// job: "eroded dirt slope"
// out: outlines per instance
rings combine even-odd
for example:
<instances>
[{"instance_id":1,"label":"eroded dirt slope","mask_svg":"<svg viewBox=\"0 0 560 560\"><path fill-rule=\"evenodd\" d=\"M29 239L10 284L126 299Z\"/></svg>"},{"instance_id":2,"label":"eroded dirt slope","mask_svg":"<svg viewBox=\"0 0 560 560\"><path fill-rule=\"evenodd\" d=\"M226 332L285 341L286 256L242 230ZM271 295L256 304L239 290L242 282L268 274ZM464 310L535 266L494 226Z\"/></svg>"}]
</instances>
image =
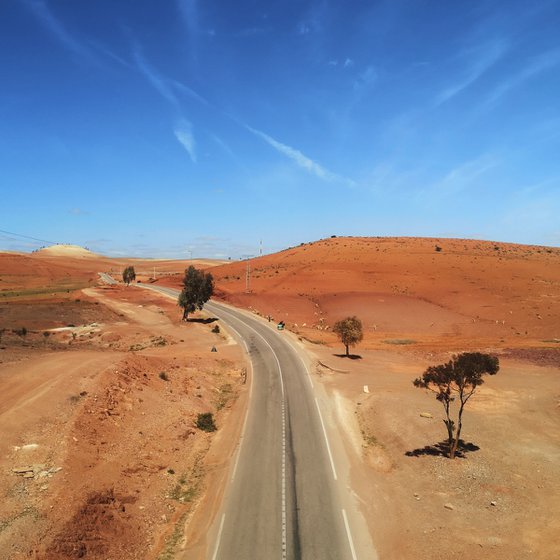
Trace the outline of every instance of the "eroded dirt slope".
<instances>
[{"instance_id":1,"label":"eroded dirt slope","mask_svg":"<svg viewBox=\"0 0 560 560\"><path fill-rule=\"evenodd\" d=\"M175 548L196 546L204 551L204 530L191 542L184 543L184 527L201 499L205 498L209 471L224 470L235 438L221 445L222 454L213 452L210 464L206 458L213 440L222 437L233 404L244 390L245 372L240 349L223 333L213 333L214 322L182 324L175 303L138 288L104 287L58 296L58 301L21 301L1 304L0 313L6 328L0 342L0 422L2 429L0 464L0 559L34 558L44 560L83 558L142 559L168 557ZM195 428L197 414L212 412L219 430L210 434Z\"/></svg>"}]
</instances>

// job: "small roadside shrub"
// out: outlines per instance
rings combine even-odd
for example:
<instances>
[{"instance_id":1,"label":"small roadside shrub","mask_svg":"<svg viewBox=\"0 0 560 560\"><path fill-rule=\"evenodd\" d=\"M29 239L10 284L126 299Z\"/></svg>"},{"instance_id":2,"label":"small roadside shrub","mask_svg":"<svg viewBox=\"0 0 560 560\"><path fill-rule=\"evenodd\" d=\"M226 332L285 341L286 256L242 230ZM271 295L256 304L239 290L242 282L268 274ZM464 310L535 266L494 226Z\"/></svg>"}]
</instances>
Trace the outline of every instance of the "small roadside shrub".
<instances>
[{"instance_id":1,"label":"small roadside shrub","mask_svg":"<svg viewBox=\"0 0 560 560\"><path fill-rule=\"evenodd\" d=\"M442 247L441 247L437 245L435 246L435 250L436 252L440 252L442 251Z\"/></svg>"},{"instance_id":2,"label":"small roadside shrub","mask_svg":"<svg viewBox=\"0 0 560 560\"><path fill-rule=\"evenodd\" d=\"M206 432L213 432L217 430L213 417L212 413L199 413L197 418L196 425L197 428Z\"/></svg>"},{"instance_id":3,"label":"small roadside shrub","mask_svg":"<svg viewBox=\"0 0 560 560\"><path fill-rule=\"evenodd\" d=\"M215 325L212 329L212 332L218 334L220 333L220 329L219 325Z\"/></svg>"},{"instance_id":4,"label":"small roadside shrub","mask_svg":"<svg viewBox=\"0 0 560 560\"><path fill-rule=\"evenodd\" d=\"M164 337L160 336L158 337L151 337L150 341L152 346L157 347L167 346L167 341Z\"/></svg>"},{"instance_id":5,"label":"small roadside shrub","mask_svg":"<svg viewBox=\"0 0 560 560\"><path fill-rule=\"evenodd\" d=\"M159 373L159 378L165 381L169 381L169 378L166 372L164 371L163 371Z\"/></svg>"}]
</instances>

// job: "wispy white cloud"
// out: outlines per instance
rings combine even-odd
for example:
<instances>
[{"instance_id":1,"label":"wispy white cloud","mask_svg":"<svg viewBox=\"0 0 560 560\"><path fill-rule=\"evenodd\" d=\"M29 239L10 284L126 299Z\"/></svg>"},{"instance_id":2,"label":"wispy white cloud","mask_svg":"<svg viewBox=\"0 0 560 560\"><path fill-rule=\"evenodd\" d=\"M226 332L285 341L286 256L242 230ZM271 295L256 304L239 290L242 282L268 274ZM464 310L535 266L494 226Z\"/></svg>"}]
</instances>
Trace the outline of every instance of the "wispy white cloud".
<instances>
[{"instance_id":1,"label":"wispy white cloud","mask_svg":"<svg viewBox=\"0 0 560 560\"><path fill-rule=\"evenodd\" d=\"M210 136L214 141L215 143L219 145L221 149L225 152L238 167L246 171L248 170L246 165L240 161L238 157L227 143L215 134L210 134Z\"/></svg>"},{"instance_id":2,"label":"wispy white cloud","mask_svg":"<svg viewBox=\"0 0 560 560\"><path fill-rule=\"evenodd\" d=\"M263 132L246 125L243 125L252 133L263 140L280 153L293 161L300 167L312 174L324 180L332 182L341 182L353 187L354 182L350 179L340 176L326 169L318 163L314 161L295 148L291 147L276 140Z\"/></svg>"},{"instance_id":3,"label":"wispy white cloud","mask_svg":"<svg viewBox=\"0 0 560 560\"><path fill-rule=\"evenodd\" d=\"M354 60L350 58L346 58L343 65L346 68L354 66Z\"/></svg>"},{"instance_id":4,"label":"wispy white cloud","mask_svg":"<svg viewBox=\"0 0 560 560\"><path fill-rule=\"evenodd\" d=\"M354 82L353 86L355 90L362 93L366 90L370 88L374 85L378 78L378 73L375 67L370 65L364 71L360 73L356 80Z\"/></svg>"},{"instance_id":5,"label":"wispy white cloud","mask_svg":"<svg viewBox=\"0 0 560 560\"><path fill-rule=\"evenodd\" d=\"M503 40L497 40L491 43L486 44L476 48L463 51L458 58L467 60L467 67L463 73L463 77L453 84L447 87L438 93L435 99L435 105L438 106L448 101L458 95L484 75L484 73L499 61L505 54L509 47L508 43Z\"/></svg>"},{"instance_id":6,"label":"wispy white cloud","mask_svg":"<svg viewBox=\"0 0 560 560\"><path fill-rule=\"evenodd\" d=\"M312 34L321 32L323 28L322 21L321 23L322 15L322 9L315 5L311 11L311 13L303 19L297 23L296 30L298 34L304 36Z\"/></svg>"},{"instance_id":7,"label":"wispy white cloud","mask_svg":"<svg viewBox=\"0 0 560 560\"><path fill-rule=\"evenodd\" d=\"M524 235L537 233L536 238L543 238L543 233L550 238L550 243L553 244L553 239L552 232L557 231L558 225L558 215L560 211L560 198L554 194L546 194L542 196L537 196L533 195L521 198L513 205L512 204L505 214L501 216L500 224L506 227L513 227L523 223Z\"/></svg>"},{"instance_id":8,"label":"wispy white cloud","mask_svg":"<svg viewBox=\"0 0 560 560\"><path fill-rule=\"evenodd\" d=\"M80 57L94 63L99 64L99 61L94 52L82 41L78 39L71 33L67 29L61 21L55 17L47 4L44 0L25 0L25 4L41 24L66 48Z\"/></svg>"},{"instance_id":9,"label":"wispy white cloud","mask_svg":"<svg viewBox=\"0 0 560 560\"><path fill-rule=\"evenodd\" d=\"M542 73L559 65L560 63L560 47L540 54L535 57L523 68L518 72L497 86L485 102L490 106L498 101L511 90L521 85L528 80Z\"/></svg>"},{"instance_id":10,"label":"wispy white cloud","mask_svg":"<svg viewBox=\"0 0 560 560\"><path fill-rule=\"evenodd\" d=\"M231 156L234 157L234 153L231 149L229 145L221 139L221 138L214 134L210 135L214 141L227 153Z\"/></svg>"},{"instance_id":11,"label":"wispy white cloud","mask_svg":"<svg viewBox=\"0 0 560 560\"><path fill-rule=\"evenodd\" d=\"M193 132L192 124L185 119L181 119L175 128L174 133L177 139L185 149L189 155L194 164L197 162L196 145Z\"/></svg>"},{"instance_id":12,"label":"wispy white cloud","mask_svg":"<svg viewBox=\"0 0 560 560\"><path fill-rule=\"evenodd\" d=\"M174 87L174 88L190 97L195 100L207 106L211 105L203 96L198 93L188 86L179 81L175 80L168 80Z\"/></svg>"},{"instance_id":13,"label":"wispy white cloud","mask_svg":"<svg viewBox=\"0 0 560 560\"><path fill-rule=\"evenodd\" d=\"M309 25L305 22L299 22L297 26L297 30L298 34L302 35L306 35L310 33L311 29Z\"/></svg>"},{"instance_id":14,"label":"wispy white cloud","mask_svg":"<svg viewBox=\"0 0 560 560\"><path fill-rule=\"evenodd\" d=\"M71 208L69 211L69 213L75 216L86 216L90 215L90 212L77 207L75 208Z\"/></svg>"},{"instance_id":15,"label":"wispy white cloud","mask_svg":"<svg viewBox=\"0 0 560 560\"><path fill-rule=\"evenodd\" d=\"M180 101L176 92L179 92L209 107L209 102L201 95L185 84L177 80L167 78L157 71L145 58L141 48L138 44L133 44L133 55L136 66L152 86L158 91L160 95L177 109L180 107Z\"/></svg>"},{"instance_id":16,"label":"wispy white cloud","mask_svg":"<svg viewBox=\"0 0 560 560\"><path fill-rule=\"evenodd\" d=\"M442 181L442 185L446 186L450 186L455 189L464 187L470 183L475 179L490 169L496 166L498 162L494 157L487 155L483 155L483 156L467 162L453 169L446 175Z\"/></svg>"},{"instance_id":17,"label":"wispy white cloud","mask_svg":"<svg viewBox=\"0 0 560 560\"><path fill-rule=\"evenodd\" d=\"M184 22L190 34L195 35L198 30L198 11L197 0L176 0L180 12L182 16Z\"/></svg>"},{"instance_id":18,"label":"wispy white cloud","mask_svg":"<svg viewBox=\"0 0 560 560\"><path fill-rule=\"evenodd\" d=\"M102 44L97 41L89 39L88 43L92 45L95 50L103 54L115 62L124 67L129 68L133 68L133 65L120 56L119 56Z\"/></svg>"},{"instance_id":19,"label":"wispy white cloud","mask_svg":"<svg viewBox=\"0 0 560 560\"><path fill-rule=\"evenodd\" d=\"M196 64L198 60L198 47L199 25L198 9L197 0L176 0L176 2L187 32L187 37L189 48L189 55L192 61ZM210 30L210 36L215 35L215 30Z\"/></svg>"},{"instance_id":20,"label":"wispy white cloud","mask_svg":"<svg viewBox=\"0 0 560 560\"><path fill-rule=\"evenodd\" d=\"M429 191L431 195L443 196L454 195L466 189L474 183L481 176L491 169L499 165L500 161L495 156L488 154L484 154L476 158L468 161L457 166L451 170L439 181L432 185Z\"/></svg>"},{"instance_id":21,"label":"wispy white cloud","mask_svg":"<svg viewBox=\"0 0 560 560\"><path fill-rule=\"evenodd\" d=\"M133 54L136 65L140 71L160 94L165 99L178 108L179 102L169 82L150 65L144 57L142 51L136 43L133 47Z\"/></svg>"},{"instance_id":22,"label":"wispy white cloud","mask_svg":"<svg viewBox=\"0 0 560 560\"><path fill-rule=\"evenodd\" d=\"M103 56L123 66L130 67L129 63L102 44L97 41L80 37L70 31L54 14L45 0L24 0L24 3L33 15L46 30L61 44L68 50L83 60L102 67L104 62Z\"/></svg>"}]
</instances>

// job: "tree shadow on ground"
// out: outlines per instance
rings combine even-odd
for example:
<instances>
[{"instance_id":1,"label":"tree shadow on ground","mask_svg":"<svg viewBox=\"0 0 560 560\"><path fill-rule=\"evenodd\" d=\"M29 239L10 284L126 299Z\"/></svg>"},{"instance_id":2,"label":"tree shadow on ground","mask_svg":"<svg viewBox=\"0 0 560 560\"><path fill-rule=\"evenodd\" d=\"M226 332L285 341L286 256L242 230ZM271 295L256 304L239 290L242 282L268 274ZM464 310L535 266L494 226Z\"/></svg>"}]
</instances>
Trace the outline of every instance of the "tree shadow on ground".
<instances>
[{"instance_id":1,"label":"tree shadow on ground","mask_svg":"<svg viewBox=\"0 0 560 560\"><path fill-rule=\"evenodd\" d=\"M352 360L356 360L361 359L363 358L359 355L351 354L348 355L344 354L334 354L335 357L343 358L347 358Z\"/></svg>"},{"instance_id":2,"label":"tree shadow on ground","mask_svg":"<svg viewBox=\"0 0 560 560\"><path fill-rule=\"evenodd\" d=\"M187 322L199 323L206 324L210 324L216 321L218 321L218 318L214 317L210 318L188 318Z\"/></svg>"},{"instance_id":3,"label":"tree shadow on ground","mask_svg":"<svg viewBox=\"0 0 560 560\"><path fill-rule=\"evenodd\" d=\"M431 445L405 452L405 455L411 457L416 457L428 455L431 456L438 456L449 457L449 444L447 440L444 441ZM463 440L459 440L457 450L455 456L459 458L465 458L467 453L478 451L481 448L475 444L466 442Z\"/></svg>"}]
</instances>

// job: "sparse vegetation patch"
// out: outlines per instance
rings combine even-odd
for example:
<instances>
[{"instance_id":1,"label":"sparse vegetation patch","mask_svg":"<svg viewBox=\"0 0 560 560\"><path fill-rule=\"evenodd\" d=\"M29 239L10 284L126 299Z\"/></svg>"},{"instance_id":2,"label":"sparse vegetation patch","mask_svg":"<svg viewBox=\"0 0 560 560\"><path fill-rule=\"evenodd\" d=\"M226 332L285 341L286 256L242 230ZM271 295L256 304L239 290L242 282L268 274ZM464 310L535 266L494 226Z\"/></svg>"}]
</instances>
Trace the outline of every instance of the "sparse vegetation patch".
<instances>
[{"instance_id":1,"label":"sparse vegetation patch","mask_svg":"<svg viewBox=\"0 0 560 560\"><path fill-rule=\"evenodd\" d=\"M201 430L207 432L213 432L217 430L213 417L212 413L206 412L208 413L199 413L196 422L196 427Z\"/></svg>"}]
</instances>

